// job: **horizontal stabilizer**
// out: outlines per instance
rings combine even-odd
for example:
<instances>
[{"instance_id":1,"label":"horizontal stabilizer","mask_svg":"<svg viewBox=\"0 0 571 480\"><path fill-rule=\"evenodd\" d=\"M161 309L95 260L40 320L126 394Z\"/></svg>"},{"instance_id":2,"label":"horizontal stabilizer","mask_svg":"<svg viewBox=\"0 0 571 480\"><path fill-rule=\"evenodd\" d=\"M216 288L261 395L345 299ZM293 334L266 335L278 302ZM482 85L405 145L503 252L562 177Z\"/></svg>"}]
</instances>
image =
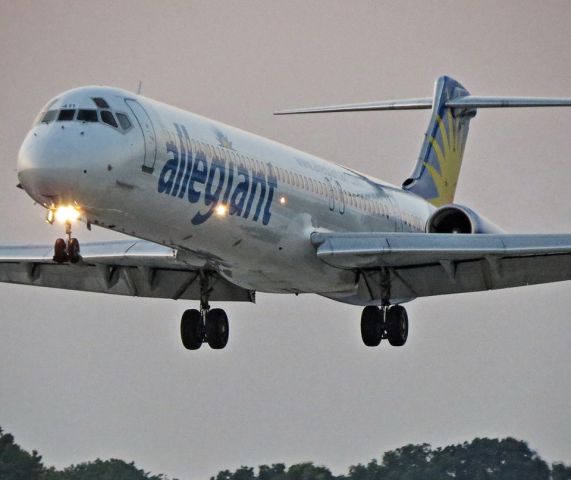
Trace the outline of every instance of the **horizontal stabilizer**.
<instances>
[{"instance_id":1,"label":"horizontal stabilizer","mask_svg":"<svg viewBox=\"0 0 571 480\"><path fill-rule=\"evenodd\" d=\"M363 103L337 105L317 107L304 108L283 110L274 112L274 115L283 115L295 114L318 113L348 112L363 111L394 110L407 110L432 109L432 98L416 98L414 99L394 100Z\"/></svg>"},{"instance_id":2,"label":"horizontal stabilizer","mask_svg":"<svg viewBox=\"0 0 571 480\"><path fill-rule=\"evenodd\" d=\"M453 108L503 108L526 107L558 107L571 106L571 98L558 98L536 97L494 97L472 96L464 96L455 98L446 102L446 107Z\"/></svg>"},{"instance_id":3,"label":"horizontal stabilizer","mask_svg":"<svg viewBox=\"0 0 571 480\"><path fill-rule=\"evenodd\" d=\"M566 107L571 106L571 98L525 97L489 97L468 95L451 99L444 102L444 106L448 108L457 109L500 108L543 107ZM433 105L433 98L418 98L412 99L381 101L304 108L300 108L276 111L274 115L347 112L399 110L410 110L431 109Z\"/></svg>"}]
</instances>

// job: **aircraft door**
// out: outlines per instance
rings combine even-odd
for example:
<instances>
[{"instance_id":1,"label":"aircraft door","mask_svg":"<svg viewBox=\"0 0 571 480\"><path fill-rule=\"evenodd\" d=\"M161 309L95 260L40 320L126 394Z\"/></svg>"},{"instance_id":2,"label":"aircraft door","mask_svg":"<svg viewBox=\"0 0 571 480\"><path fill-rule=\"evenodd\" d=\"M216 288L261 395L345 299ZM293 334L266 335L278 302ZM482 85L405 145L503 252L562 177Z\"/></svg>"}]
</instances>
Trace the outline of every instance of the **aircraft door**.
<instances>
[{"instance_id":1,"label":"aircraft door","mask_svg":"<svg viewBox=\"0 0 571 480\"><path fill-rule=\"evenodd\" d=\"M332 180L326 177L327 187L329 203L329 211L335 211L337 207L339 213L344 214L346 209L345 198L344 192L340 183L336 180Z\"/></svg>"},{"instance_id":2,"label":"aircraft door","mask_svg":"<svg viewBox=\"0 0 571 480\"><path fill-rule=\"evenodd\" d=\"M329 178L325 178L327 184L326 184L328 196L329 206L329 210L334 212L335 208L335 190L331 181Z\"/></svg>"},{"instance_id":3,"label":"aircraft door","mask_svg":"<svg viewBox=\"0 0 571 480\"><path fill-rule=\"evenodd\" d=\"M335 180L335 184L337 188L338 193L339 207L338 206L340 215L345 213L345 199L344 192L341 185L339 181Z\"/></svg>"},{"instance_id":4,"label":"aircraft door","mask_svg":"<svg viewBox=\"0 0 571 480\"><path fill-rule=\"evenodd\" d=\"M389 195L389 202L391 214L390 216L393 217L394 223L394 232L403 232L403 226L400 209L398 206L398 204L393 197Z\"/></svg>"},{"instance_id":5,"label":"aircraft door","mask_svg":"<svg viewBox=\"0 0 571 480\"><path fill-rule=\"evenodd\" d=\"M135 117L143 135L145 151L143 160L142 171L146 173L151 173L153 172L156 159L157 149L156 135L153 124L148 114L139 102L133 99L126 99L125 101Z\"/></svg>"}]
</instances>

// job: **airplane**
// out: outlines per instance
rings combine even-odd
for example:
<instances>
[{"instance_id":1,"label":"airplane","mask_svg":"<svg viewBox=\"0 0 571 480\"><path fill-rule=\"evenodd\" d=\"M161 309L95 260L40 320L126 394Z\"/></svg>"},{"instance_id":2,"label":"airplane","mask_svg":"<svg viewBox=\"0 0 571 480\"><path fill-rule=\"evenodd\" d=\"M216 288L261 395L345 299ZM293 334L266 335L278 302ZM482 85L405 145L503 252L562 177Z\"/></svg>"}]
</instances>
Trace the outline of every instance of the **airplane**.
<instances>
[{"instance_id":1,"label":"airplane","mask_svg":"<svg viewBox=\"0 0 571 480\"><path fill-rule=\"evenodd\" d=\"M571 234L508 234L469 207L453 203L471 119L483 108L571 106L571 98L474 97L455 79L443 75L436 80L432 97L286 110L275 114L431 109L432 113L416 165L410 177L399 187L273 141L118 88L94 86L76 88L57 95L42 108L19 150L17 166L18 186L45 209L47 222L63 224L66 234L52 245L0 246L0 282L122 295L197 301L199 308L184 310L179 326L183 347L196 351L204 342L214 349L224 349L229 339L229 320L223 308L210 308L211 301L255 302L255 292L290 294L310 293L362 307L360 328L364 345L375 348L385 338L393 346L405 346L410 328L405 303L419 297L498 289L571 279ZM127 240L80 244L71 227L78 221L126 234Z\"/></svg>"}]
</instances>

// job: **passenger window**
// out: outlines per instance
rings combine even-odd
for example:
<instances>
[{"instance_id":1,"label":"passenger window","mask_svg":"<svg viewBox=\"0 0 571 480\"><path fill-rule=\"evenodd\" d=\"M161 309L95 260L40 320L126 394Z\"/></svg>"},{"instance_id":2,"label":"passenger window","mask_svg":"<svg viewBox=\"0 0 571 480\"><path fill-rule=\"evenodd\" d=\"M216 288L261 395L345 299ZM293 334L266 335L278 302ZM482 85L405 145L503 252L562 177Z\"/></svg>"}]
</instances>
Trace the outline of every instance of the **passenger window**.
<instances>
[{"instance_id":1,"label":"passenger window","mask_svg":"<svg viewBox=\"0 0 571 480\"><path fill-rule=\"evenodd\" d=\"M102 110L100 113L102 122L107 124L113 127L117 128L118 126L117 122L114 117L111 111L107 110Z\"/></svg>"},{"instance_id":2,"label":"passenger window","mask_svg":"<svg viewBox=\"0 0 571 480\"><path fill-rule=\"evenodd\" d=\"M70 121L74 118L76 110L72 109L61 109L58 117L58 121Z\"/></svg>"},{"instance_id":3,"label":"passenger window","mask_svg":"<svg viewBox=\"0 0 571 480\"><path fill-rule=\"evenodd\" d=\"M126 131L130 129L132 125L127 115L123 113L116 113L117 119L122 129Z\"/></svg>"},{"instance_id":4,"label":"passenger window","mask_svg":"<svg viewBox=\"0 0 571 480\"><path fill-rule=\"evenodd\" d=\"M41 121L41 123L49 123L55 120L57 114L57 110L51 110L47 112L46 112Z\"/></svg>"},{"instance_id":5,"label":"passenger window","mask_svg":"<svg viewBox=\"0 0 571 480\"><path fill-rule=\"evenodd\" d=\"M77 119L78 121L89 122L98 122L97 111L95 110L84 110L82 109L78 111Z\"/></svg>"}]
</instances>

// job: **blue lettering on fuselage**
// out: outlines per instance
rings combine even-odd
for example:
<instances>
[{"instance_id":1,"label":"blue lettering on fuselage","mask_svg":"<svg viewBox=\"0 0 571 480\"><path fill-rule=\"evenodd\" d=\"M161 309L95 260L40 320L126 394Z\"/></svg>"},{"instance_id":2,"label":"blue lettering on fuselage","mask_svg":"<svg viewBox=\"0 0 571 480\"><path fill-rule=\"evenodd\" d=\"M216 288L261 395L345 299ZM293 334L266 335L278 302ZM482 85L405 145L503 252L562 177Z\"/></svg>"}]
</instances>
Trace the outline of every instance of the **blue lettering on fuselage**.
<instances>
[{"instance_id":1,"label":"blue lettering on fuselage","mask_svg":"<svg viewBox=\"0 0 571 480\"><path fill-rule=\"evenodd\" d=\"M241 155L228 155L228 160L217 153L210 155L202 148L199 142L191 142L186 126L174 123L177 141L169 140L166 144L167 160L159 176L157 192L181 199L186 196L189 203L199 203L207 207L203 212L201 208L191 219L192 225L199 225L207 221L213 214L217 205L222 204L228 208L228 214L242 217L257 222L261 216L263 225L268 225L271 217L271 207L275 190L277 186L277 180L270 165L267 168L268 174L260 167L249 170ZM218 149L209 149L216 153ZM253 161L254 167L258 163Z\"/></svg>"}]
</instances>

